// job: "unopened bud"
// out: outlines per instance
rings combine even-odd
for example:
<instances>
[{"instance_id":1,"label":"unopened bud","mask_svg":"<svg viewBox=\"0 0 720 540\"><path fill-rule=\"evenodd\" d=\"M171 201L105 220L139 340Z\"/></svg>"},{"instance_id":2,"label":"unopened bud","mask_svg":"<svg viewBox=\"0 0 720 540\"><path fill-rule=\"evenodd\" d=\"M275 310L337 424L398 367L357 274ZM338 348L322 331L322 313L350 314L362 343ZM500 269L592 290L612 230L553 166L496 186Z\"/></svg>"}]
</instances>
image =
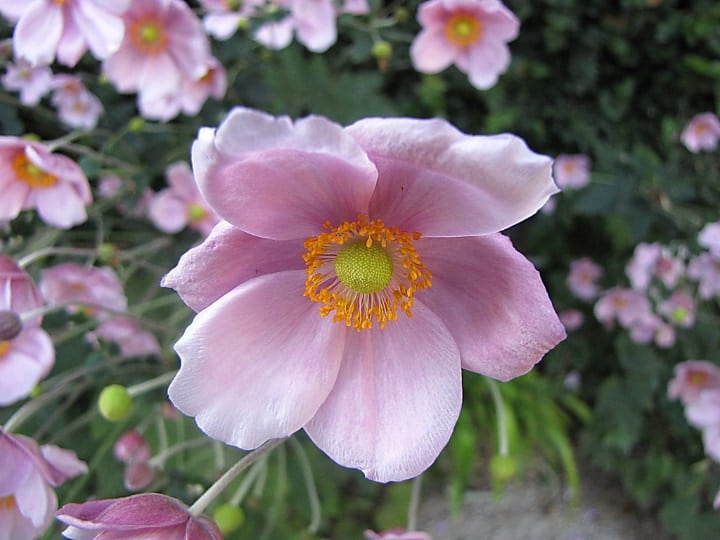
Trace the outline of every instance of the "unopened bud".
<instances>
[{"instance_id":1,"label":"unopened bud","mask_svg":"<svg viewBox=\"0 0 720 540\"><path fill-rule=\"evenodd\" d=\"M244 513L242 509L227 503L218 507L213 514L213 519L224 536L239 529L245 521Z\"/></svg>"},{"instance_id":2,"label":"unopened bud","mask_svg":"<svg viewBox=\"0 0 720 540\"><path fill-rule=\"evenodd\" d=\"M519 470L518 462L513 456L497 454L498 455L493 456L490 463L490 472L493 479L500 482L504 482L516 476Z\"/></svg>"},{"instance_id":3,"label":"unopened bud","mask_svg":"<svg viewBox=\"0 0 720 540\"><path fill-rule=\"evenodd\" d=\"M117 384L113 384L104 388L99 396L98 405L99 410L102 416L110 421L119 421L128 417L132 407L132 399L127 390L124 386Z\"/></svg>"},{"instance_id":4,"label":"unopened bud","mask_svg":"<svg viewBox=\"0 0 720 540\"><path fill-rule=\"evenodd\" d=\"M378 41L373 44L371 51L373 57L379 60L388 60L392 55L393 50L392 46L389 42L385 41Z\"/></svg>"},{"instance_id":5,"label":"unopened bud","mask_svg":"<svg viewBox=\"0 0 720 540\"><path fill-rule=\"evenodd\" d=\"M128 127L131 132L140 132L144 129L145 125L145 120L140 117L134 117L128 122Z\"/></svg>"},{"instance_id":6,"label":"unopened bud","mask_svg":"<svg viewBox=\"0 0 720 540\"><path fill-rule=\"evenodd\" d=\"M15 313L11 311L0 311L0 341L9 341L15 338L22 330L23 326L20 317Z\"/></svg>"}]
</instances>

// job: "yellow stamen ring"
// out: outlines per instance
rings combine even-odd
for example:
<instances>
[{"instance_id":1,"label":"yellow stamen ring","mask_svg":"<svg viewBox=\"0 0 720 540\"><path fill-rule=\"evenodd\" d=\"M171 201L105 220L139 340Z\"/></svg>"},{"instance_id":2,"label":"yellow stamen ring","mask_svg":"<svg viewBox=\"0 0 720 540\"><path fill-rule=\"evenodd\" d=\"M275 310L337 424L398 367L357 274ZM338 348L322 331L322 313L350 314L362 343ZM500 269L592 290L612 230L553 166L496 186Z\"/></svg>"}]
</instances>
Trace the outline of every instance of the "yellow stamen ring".
<instances>
[{"instance_id":1,"label":"yellow stamen ring","mask_svg":"<svg viewBox=\"0 0 720 540\"><path fill-rule=\"evenodd\" d=\"M10 341L4 340L0 340L0 358L1 358L6 355L10 347Z\"/></svg>"},{"instance_id":2,"label":"yellow stamen ring","mask_svg":"<svg viewBox=\"0 0 720 540\"><path fill-rule=\"evenodd\" d=\"M482 24L476 17L468 13L459 12L454 14L448 19L445 29L445 33L448 40L456 46L465 47L472 45L479 40L482 34Z\"/></svg>"},{"instance_id":3,"label":"yellow stamen ring","mask_svg":"<svg viewBox=\"0 0 720 540\"><path fill-rule=\"evenodd\" d=\"M147 54L157 54L163 52L167 47L168 38L162 26L161 22L152 17L142 17L135 21L131 24L128 32L131 43L139 50Z\"/></svg>"},{"instance_id":4,"label":"yellow stamen ring","mask_svg":"<svg viewBox=\"0 0 720 540\"><path fill-rule=\"evenodd\" d=\"M326 232L305 241L304 246L307 250L303 258L308 268L304 295L321 304L319 311L322 317L334 312L333 321L344 321L347 326L360 330L372 328L375 321L382 330L390 320L397 320L398 308L411 318L415 290L431 287L431 274L421 261L413 243L422 236L417 232L405 232L395 228L386 227L381 220L368 221L367 217L360 215L357 221L343 223L334 229L329 222L324 225Z\"/></svg>"},{"instance_id":5,"label":"yellow stamen ring","mask_svg":"<svg viewBox=\"0 0 720 540\"><path fill-rule=\"evenodd\" d=\"M34 188L48 188L54 186L57 182L57 177L48 173L30 161L24 151L20 151L14 157L11 165L14 172L19 179Z\"/></svg>"}]
</instances>

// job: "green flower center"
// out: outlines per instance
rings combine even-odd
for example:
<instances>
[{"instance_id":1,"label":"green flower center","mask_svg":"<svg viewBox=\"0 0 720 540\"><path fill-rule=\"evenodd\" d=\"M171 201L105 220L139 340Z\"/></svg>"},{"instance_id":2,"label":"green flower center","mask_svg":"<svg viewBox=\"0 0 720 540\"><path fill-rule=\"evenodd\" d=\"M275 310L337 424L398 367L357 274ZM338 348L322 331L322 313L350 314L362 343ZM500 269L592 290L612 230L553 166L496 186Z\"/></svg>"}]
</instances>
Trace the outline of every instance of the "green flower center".
<instances>
[{"instance_id":1,"label":"green flower center","mask_svg":"<svg viewBox=\"0 0 720 540\"><path fill-rule=\"evenodd\" d=\"M393 274L393 265L391 257L379 243L372 243L368 248L365 242L356 242L343 247L335 259L335 271L338 279L347 287L356 292L366 294L381 291L389 284Z\"/></svg>"},{"instance_id":2,"label":"green flower center","mask_svg":"<svg viewBox=\"0 0 720 540\"><path fill-rule=\"evenodd\" d=\"M194 223L201 221L206 217L206 211L200 204L194 203L189 206L187 211L189 220Z\"/></svg>"}]
</instances>

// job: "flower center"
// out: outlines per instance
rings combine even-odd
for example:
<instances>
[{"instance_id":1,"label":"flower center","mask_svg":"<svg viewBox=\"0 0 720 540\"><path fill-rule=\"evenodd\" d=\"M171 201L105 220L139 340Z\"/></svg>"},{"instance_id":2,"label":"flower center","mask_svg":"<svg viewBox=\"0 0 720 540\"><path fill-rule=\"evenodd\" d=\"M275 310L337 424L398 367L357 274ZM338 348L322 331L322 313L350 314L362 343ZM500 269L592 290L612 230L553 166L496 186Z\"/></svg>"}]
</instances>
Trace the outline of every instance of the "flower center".
<instances>
[{"instance_id":1,"label":"flower center","mask_svg":"<svg viewBox=\"0 0 720 540\"><path fill-rule=\"evenodd\" d=\"M707 383L708 377L707 373L699 371L695 371L690 374L688 378L689 382L692 386L700 387L704 387Z\"/></svg>"},{"instance_id":2,"label":"flower center","mask_svg":"<svg viewBox=\"0 0 720 540\"><path fill-rule=\"evenodd\" d=\"M15 499L13 495L7 495L9 496L0 497L0 509L11 509L15 508L16 504Z\"/></svg>"},{"instance_id":3,"label":"flower center","mask_svg":"<svg viewBox=\"0 0 720 540\"><path fill-rule=\"evenodd\" d=\"M207 212L205 208L201 205L197 203L191 203L187 208L187 212L188 218L191 223L197 223L202 221L207 216Z\"/></svg>"},{"instance_id":4,"label":"flower center","mask_svg":"<svg viewBox=\"0 0 720 540\"><path fill-rule=\"evenodd\" d=\"M344 223L334 229L330 223L325 224L326 232L305 241L304 245L307 251L303 258L307 266L306 272L307 276L304 295L321 304L320 313L324 317L335 311L333 321L344 321L347 326L360 330L372 328L375 321L382 330L390 320L396 320L398 308L410 316L416 290L431 287L431 274L420 260L412 242L421 237L418 232L409 233L385 226L381 219L370 221L364 216L359 216L357 221Z\"/></svg>"},{"instance_id":5,"label":"flower center","mask_svg":"<svg viewBox=\"0 0 720 540\"><path fill-rule=\"evenodd\" d=\"M482 26L480 21L472 15L467 13L455 13L447 21L445 30L446 36L450 42L459 47L467 47L478 41L482 34Z\"/></svg>"},{"instance_id":6,"label":"flower center","mask_svg":"<svg viewBox=\"0 0 720 540\"><path fill-rule=\"evenodd\" d=\"M0 341L0 358L4 357L7 353L10 347L10 341L6 340L2 340L4 341ZM1 498L0 501L2 500Z\"/></svg>"},{"instance_id":7,"label":"flower center","mask_svg":"<svg viewBox=\"0 0 720 540\"><path fill-rule=\"evenodd\" d=\"M30 161L25 152L20 151L14 158L12 162L12 168L18 178L28 184L33 188L48 188L54 186L57 182L57 177L48 173Z\"/></svg>"},{"instance_id":8,"label":"flower center","mask_svg":"<svg viewBox=\"0 0 720 540\"><path fill-rule=\"evenodd\" d=\"M148 54L157 54L165 50L167 45L167 37L159 21L151 17L141 17L130 25L129 37L132 44L141 51Z\"/></svg>"}]
</instances>

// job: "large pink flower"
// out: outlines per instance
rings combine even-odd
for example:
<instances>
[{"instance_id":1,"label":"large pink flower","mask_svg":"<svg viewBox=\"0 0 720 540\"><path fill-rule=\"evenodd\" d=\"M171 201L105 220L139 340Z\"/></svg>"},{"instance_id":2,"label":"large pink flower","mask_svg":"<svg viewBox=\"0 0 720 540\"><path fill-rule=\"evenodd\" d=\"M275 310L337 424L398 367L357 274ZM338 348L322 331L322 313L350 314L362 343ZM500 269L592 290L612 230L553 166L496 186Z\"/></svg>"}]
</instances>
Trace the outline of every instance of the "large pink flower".
<instances>
[{"instance_id":1,"label":"large pink flower","mask_svg":"<svg viewBox=\"0 0 720 540\"><path fill-rule=\"evenodd\" d=\"M525 373L566 335L536 270L498 231L533 215L557 189L551 178L551 159L533 153L513 135L467 136L443 121L393 118L361 120L346 129L318 116L296 121L235 108L217 130L202 128L192 148L193 166L202 194L223 220L203 243L186 253L163 281L199 313L175 347L183 363L168 392L173 402L210 436L246 449L304 428L314 442L339 464L362 469L369 478L381 481L400 480L419 474L433 462L450 437L461 406L461 366L504 381Z\"/></svg>"},{"instance_id":2,"label":"large pink flower","mask_svg":"<svg viewBox=\"0 0 720 540\"><path fill-rule=\"evenodd\" d=\"M78 460L73 452L50 445L39 446L30 438L20 435L13 435L0 429L0 506L0 538L9 539L29 539L38 537L50 524L57 506L57 499L53 489L69 478L85 473L87 469L84 463Z\"/></svg>"},{"instance_id":3,"label":"large pink flower","mask_svg":"<svg viewBox=\"0 0 720 540\"><path fill-rule=\"evenodd\" d=\"M0 12L13 19L19 17L13 36L13 46L17 56L24 58L34 64L50 64L57 54L58 61L72 68L89 48L96 58L103 59L117 50L123 37L124 28L122 20L119 16L127 7L130 0L26 0L24 10L19 10L17 0L0 0Z\"/></svg>"},{"instance_id":4,"label":"large pink flower","mask_svg":"<svg viewBox=\"0 0 720 540\"><path fill-rule=\"evenodd\" d=\"M499 75L507 71L511 58L507 43L517 37L520 24L516 16L499 0L429 0L420 5L418 11L418 20L423 28L414 41L411 47L411 60L416 70L425 73L438 73L453 64L469 76L470 83L480 89L487 89L496 84Z\"/></svg>"},{"instance_id":5,"label":"large pink flower","mask_svg":"<svg viewBox=\"0 0 720 540\"><path fill-rule=\"evenodd\" d=\"M59 509L56 515L58 520L69 526L62 533L66 538L80 540L132 538L154 540L223 540L216 525L207 518L192 516L180 501L160 494L148 493L123 498L89 501L81 504L69 503Z\"/></svg>"},{"instance_id":6,"label":"large pink flower","mask_svg":"<svg viewBox=\"0 0 720 540\"><path fill-rule=\"evenodd\" d=\"M125 36L118 51L104 62L103 71L120 92L140 92L147 99L176 94L185 79L198 80L207 73L211 60L208 38L204 33L199 20L183 0L131 0L131 5L123 16L126 28Z\"/></svg>"},{"instance_id":7,"label":"large pink flower","mask_svg":"<svg viewBox=\"0 0 720 540\"><path fill-rule=\"evenodd\" d=\"M14 137L0 137L0 216L0 220L12 220L23 210L36 208L41 219L50 225L61 228L68 228L84 222L87 218L85 206L91 202L92 198L88 181L80 167L68 157L51 153L43 144Z\"/></svg>"}]
</instances>

